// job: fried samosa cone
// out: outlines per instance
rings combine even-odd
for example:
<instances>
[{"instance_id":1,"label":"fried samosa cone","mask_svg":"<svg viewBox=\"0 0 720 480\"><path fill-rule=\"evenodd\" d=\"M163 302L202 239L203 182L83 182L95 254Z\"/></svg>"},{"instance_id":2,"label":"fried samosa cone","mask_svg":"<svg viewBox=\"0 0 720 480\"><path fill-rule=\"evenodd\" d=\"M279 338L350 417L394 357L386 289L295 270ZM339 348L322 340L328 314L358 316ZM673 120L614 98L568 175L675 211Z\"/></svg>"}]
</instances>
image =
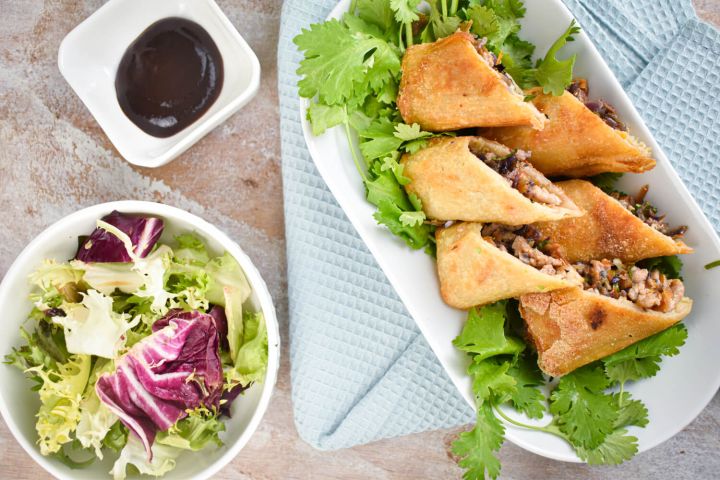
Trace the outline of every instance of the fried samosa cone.
<instances>
[{"instance_id":1,"label":"fried samosa cone","mask_svg":"<svg viewBox=\"0 0 720 480\"><path fill-rule=\"evenodd\" d=\"M543 127L546 118L531 104L524 101L524 94L511 79L491 66L492 56L481 47L470 33L459 31L435 42L410 46L402 59L402 73L397 104L404 121L409 124L417 123L426 131L446 131L476 127L523 125L538 129ZM484 58L479 52L486 53Z\"/></svg>"},{"instance_id":2,"label":"fried samosa cone","mask_svg":"<svg viewBox=\"0 0 720 480\"><path fill-rule=\"evenodd\" d=\"M483 238L481 232L483 225L478 223L460 223L449 227L440 229L436 232L437 246L437 264L441 295L443 299L449 306L461 309L465 309L533 292L543 292L572 286L574 283L557 276L546 274L522 262L514 256L501 250Z\"/></svg>"},{"instance_id":3,"label":"fried samosa cone","mask_svg":"<svg viewBox=\"0 0 720 480\"><path fill-rule=\"evenodd\" d=\"M527 95L535 95L531 102L548 118L542 131L524 127L512 127L480 130L478 134L504 144L511 148L524 149L532 152L531 163L547 176L581 177L590 176L606 172L627 172L640 173L652 169L656 163L649 148L627 132L614 129L607 124L573 95L566 91L560 96L556 96L543 94L541 89L531 89Z\"/></svg>"},{"instance_id":4,"label":"fried samosa cone","mask_svg":"<svg viewBox=\"0 0 720 480\"><path fill-rule=\"evenodd\" d=\"M405 154L401 160L404 175L411 180L405 187L407 192L414 194L422 201L423 209L429 218L437 220L457 220L500 223L508 225L519 225L542 221L555 220L582 215L583 211L575 205L563 191L555 186L527 162L523 175L530 175L527 189L540 194L550 193L558 204L554 205L532 200L512 186L512 181L504 177L481 159L488 155L495 159L501 159L514 153L509 149L495 142L488 141L480 137L440 137L430 141L428 146L411 155Z\"/></svg>"},{"instance_id":5,"label":"fried samosa cone","mask_svg":"<svg viewBox=\"0 0 720 480\"><path fill-rule=\"evenodd\" d=\"M576 205L587 213L583 216L539 223L534 226L544 235L560 246L563 254L571 263L603 258L617 258L625 262L633 263L642 259L691 253L692 249L683 242L672 238L651 227L625 208L620 202L589 182L581 180L571 180L556 183Z\"/></svg>"},{"instance_id":6,"label":"fried samosa cone","mask_svg":"<svg viewBox=\"0 0 720 480\"><path fill-rule=\"evenodd\" d=\"M643 309L625 299L616 299L580 288L569 288L546 293L523 295L520 299L520 313L526 324L528 336L537 349L540 369L550 376L557 377L567 374L580 367L619 351L632 344L666 329L680 321L690 313L693 301L685 296L672 311L665 313Z\"/></svg>"}]
</instances>

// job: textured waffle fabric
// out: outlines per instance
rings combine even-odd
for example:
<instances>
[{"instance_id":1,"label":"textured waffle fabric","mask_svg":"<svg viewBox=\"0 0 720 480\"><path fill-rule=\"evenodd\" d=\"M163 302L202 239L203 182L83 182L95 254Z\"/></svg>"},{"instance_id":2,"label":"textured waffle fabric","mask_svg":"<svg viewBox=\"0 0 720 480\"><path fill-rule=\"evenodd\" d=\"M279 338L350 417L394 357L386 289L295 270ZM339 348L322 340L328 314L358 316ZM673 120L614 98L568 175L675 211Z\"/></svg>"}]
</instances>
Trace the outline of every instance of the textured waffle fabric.
<instances>
[{"instance_id":1,"label":"textured waffle fabric","mask_svg":"<svg viewBox=\"0 0 720 480\"><path fill-rule=\"evenodd\" d=\"M384 438L472 422L473 412L459 395L386 278L318 174L306 147L301 129L296 69L301 58L291 39L311 23L322 21L338 0L287 0L283 7L278 56L283 171L290 313L290 354L294 418L301 437L319 449L339 449ZM716 229L720 226L720 164L717 160L720 108L720 35L711 27L698 21L688 0L564 0L630 94L643 117Z\"/></svg>"}]
</instances>

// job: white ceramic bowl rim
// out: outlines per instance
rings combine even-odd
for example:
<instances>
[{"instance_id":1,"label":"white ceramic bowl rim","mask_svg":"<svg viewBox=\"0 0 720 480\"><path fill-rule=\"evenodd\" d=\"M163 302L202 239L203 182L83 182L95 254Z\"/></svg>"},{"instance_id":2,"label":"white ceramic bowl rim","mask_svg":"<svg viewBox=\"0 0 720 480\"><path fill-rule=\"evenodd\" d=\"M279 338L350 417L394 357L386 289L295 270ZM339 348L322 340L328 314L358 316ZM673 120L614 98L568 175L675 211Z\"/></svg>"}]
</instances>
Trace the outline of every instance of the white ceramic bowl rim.
<instances>
[{"instance_id":1,"label":"white ceramic bowl rim","mask_svg":"<svg viewBox=\"0 0 720 480\"><path fill-rule=\"evenodd\" d=\"M225 446L226 452L200 474L195 476L197 480L210 478L233 459L245 445L256 430L266 411L276 382L279 365L280 337L276 314L270 293L258 270L237 243L216 227L199 217L178 208L154 202L125 200L104 203L85 208L60 219L48 227L31 241L18 256L7 271L0 285L0 305L12 297L8 287L14 283L22 265L39 260L32 256L34 250L47 242L52 242L54 237L62 232L65 224L83 218L94 218L98 219L114 210L130 213L146 213L160 216L167 222L172 222L173 217L189 223L199 232L217 241L239 262L253 291L258 297L261 310L265 316L268 332L268 365L260 399L250 421L244 431L233 444ZM23 448L37 463L54 476L63 479L74 479L66 467L60 468L41 454L33 442L24 436L8 408L4 398L9 392L0 387L0 412L13 435ZM196 455L201 452L187 452Z\"/></svg>"}]
</instances>

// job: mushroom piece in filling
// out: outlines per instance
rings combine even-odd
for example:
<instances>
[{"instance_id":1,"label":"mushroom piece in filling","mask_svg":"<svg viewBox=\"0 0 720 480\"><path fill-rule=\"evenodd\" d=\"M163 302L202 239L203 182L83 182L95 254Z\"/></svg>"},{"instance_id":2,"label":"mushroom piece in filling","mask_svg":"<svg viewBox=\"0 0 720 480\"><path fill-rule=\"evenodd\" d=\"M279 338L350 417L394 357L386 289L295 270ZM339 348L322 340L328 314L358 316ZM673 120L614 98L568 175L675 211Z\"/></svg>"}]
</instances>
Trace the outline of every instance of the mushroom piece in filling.
<instances>
[{"instance_id":1,"label":"mushroom piece in filling","mask_svg":"<svg viewBox=\"0 0 720 480\"><path fill-rule=\"evenodd\" d=\"M526 160L531 156L527 151L517 150L509 155L502 157L493 152L482 149L478 144L470 143L471 152L505 179L511 187L532 201L552 206L559 206L563 204L561 189L553 184L540 172Z\"/></svg>"},{"instance_id":2,"label":"mushroom piece in filling","mask_svg":"<svg viewBox=\"0 0 720 480\"><path fill-rule=\"evenodd\" d=\"M616 111L612 105L602 100L593 101L589 100L589 91L586 79L576 79L567 87L567 91L573 95L589 109L596 114L607 124L614 129L622 131L627 131L625 124L620 120Z\"/></svg>"},{"instance_id":3,"label":"mushroom piece in filling","mask_svg":"<svg viewBox=\"0 0 720 480\"><path fill-rule=\"evenodd\" d=\"M684 286L681 280L668 278L657 269L650 270L634 266L624 265L619 259L611 260L605 259L576 263L574 267L583 279L585 289L613 298L623 298L635 303L639 307L650 310L665 312L673 311L684 296Z\"/></svg>"},{"instance_id":4,"label":"mushroom piece in filling","mask_svg":"<svg viewBox=\"0 0 720 480\"><path fill-rule=\"evenodd\" d=\"M556 276L579 283L580 279L577 273L567 261L562 258L559 246L547 239L543 239L540 232L534 227L530 225L512 226L491 223L483 225L482 232L483 238L502 251L513 255L524 263L533 267L546 274Z\"/></svg>"},{"instance_id":5,"label":"mushroom piece in filling","mask_svg":"<svg viewBox=\"0 0 720 480\"><path fill-rule=\"evenodd\" d=\"M687 226L680 226L672 229L665 221L665 215L659 215L657 208L644 199L650 187L646 185L640 189L638 194L634 196L618 191L614 191L609 194L616 199L629 211L645 223L656 230L675 239L680 238L687 232Z\"/></svg>"}]
</instances>

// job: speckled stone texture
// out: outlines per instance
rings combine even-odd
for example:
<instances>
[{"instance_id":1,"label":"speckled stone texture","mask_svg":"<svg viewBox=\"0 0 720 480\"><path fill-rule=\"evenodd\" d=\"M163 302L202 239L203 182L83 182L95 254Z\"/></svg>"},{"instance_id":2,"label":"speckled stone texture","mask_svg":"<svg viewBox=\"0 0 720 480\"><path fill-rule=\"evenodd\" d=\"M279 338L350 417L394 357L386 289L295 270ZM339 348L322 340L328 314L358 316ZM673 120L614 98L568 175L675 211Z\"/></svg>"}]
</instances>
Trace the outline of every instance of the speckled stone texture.
<instances>
[{"instance_id":1,"label":"speckled stone texture","mask_svg":"<svg viewBox=\"0 0 720 480\"><path fill-rule=\"evenodd\" d=\"M0 233L0 273L4 273L21 249L46 226L79 208L106 201L125 199L155 200L183 208L214 223L239 242L256 263L274 296L284 338L288 329L276 77L276 50L281 0L218 0L219 4L259 56L263 71L260 93L252 102L171 164L154 170L131 167L119 156L83 105L63 80L57 68L57 50L62 37L103 3L99 1L0 0ZM294 428L290 400L288 365L284 355L278 384L270 408L258 431L238 457L216 477L223 479L428 479L457 478L462 474L446 451L458 429L430 432L383 441L337 452L318 452L300 440ZM546 460L507 443L500 452L504 478L604 479L608 478L701 479L720 478L720 396L677 437L617 468L595 468ZM12 437L4 423L0 422L0 478L19 479L48 478L47 474L31 460ZM695 0L700 17L720 24L720 0Z\"/></svg>"}]
</instances>

